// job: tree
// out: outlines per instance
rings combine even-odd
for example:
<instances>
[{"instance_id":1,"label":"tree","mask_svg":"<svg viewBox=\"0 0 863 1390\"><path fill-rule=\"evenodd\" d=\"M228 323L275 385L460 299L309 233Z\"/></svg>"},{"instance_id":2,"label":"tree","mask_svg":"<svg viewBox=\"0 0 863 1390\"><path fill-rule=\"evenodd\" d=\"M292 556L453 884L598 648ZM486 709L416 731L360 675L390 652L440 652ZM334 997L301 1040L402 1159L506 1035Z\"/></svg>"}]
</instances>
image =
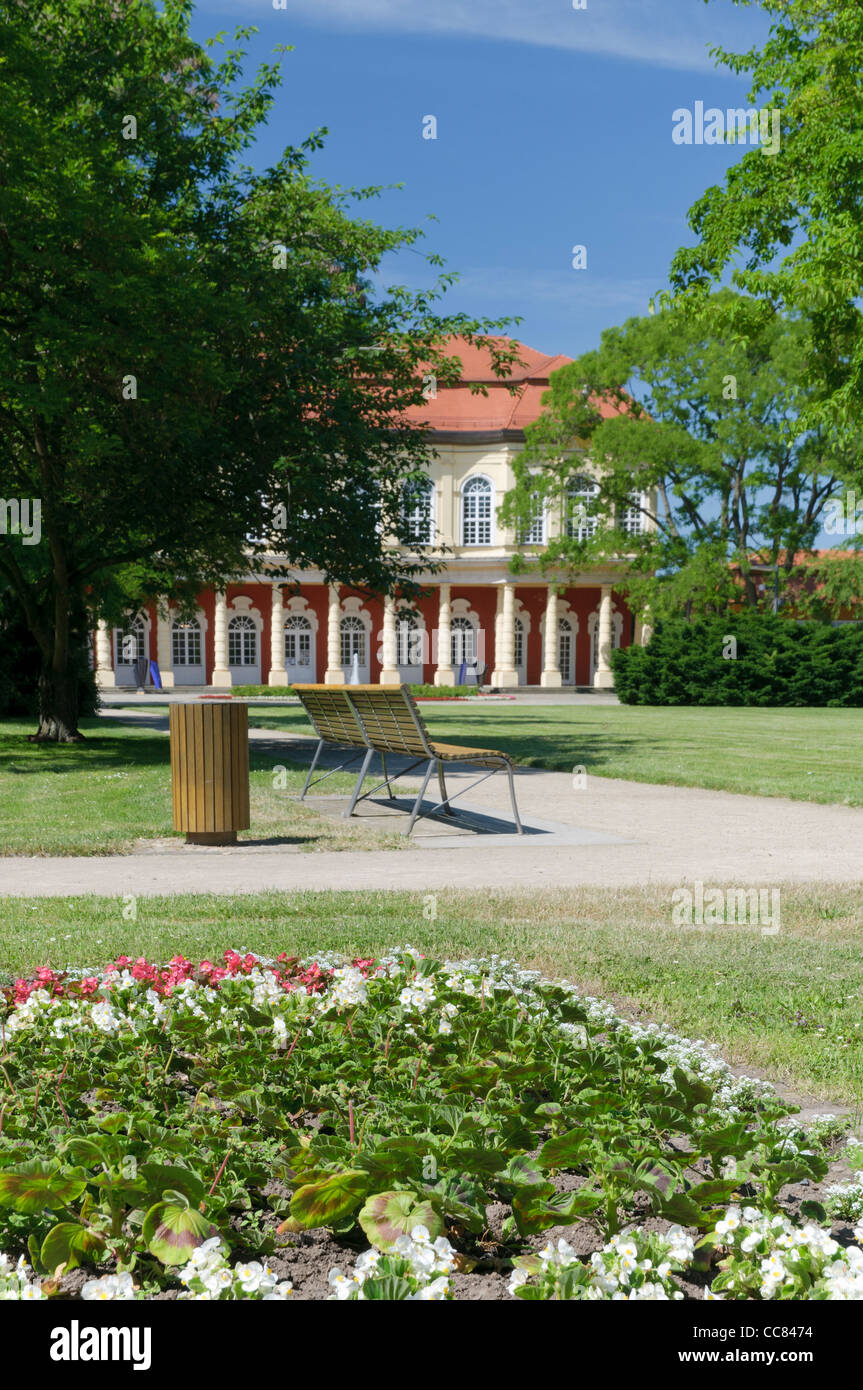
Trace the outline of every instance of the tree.
<instances>
[{"instance_id":1,"label":"tree","mask_svg":"<svg viewBox=\"0 0 863 1390\"><path fill-rule=\"evenodd\" d=\"M827 501L841 492L840 472L848 466L848 452L830 442L825 429L801 430L800 418L812 395L807 382L808 324L775 315L765 322L759 306L723 290L711 300L714 321L669 309L603 332L600 348L553 373L542 416L526 432L528 444L516 463L516 486L504 501L504 515L522 529L539 497L563 511L562 535L552 539L538 562L543 569L585 570L615 555L629 556L629 569L620 581L635 609L662 613L720 612L742 596L753 609L761 603L759 576L765 565L774 567L786 589L795 571L795 556L812 548ZM721 326L732 315L747 328L743 336L723 332Z\"/></svg>"},{"instance_id":2,"label":"tree","mask_svg":"<svg viewBox=\"0 0 863 1390\"><path fill-rule=\"evenodd\" d=\"M693 312L705 306L708 293L729 271L732 285L761 301L767 318L776 310L807 313L813 334L808 370L813 387L804 423L818 423L852 438L859 430L863 408L863 321L857 301L863 290L863 8L858 0L757 0L773 21L765 46L738 55L717 47L712 51L719 62L751 79L749 102L779 110L781 148L773 155L760 148L749 149L726 174L724 186L711 186L690 211L689 223L699 242L678 252L672 266L672 287ZM731 316L730 326L745 331Z\"/></svg>"},{"instance_id":3,"label":"tree","mask_svg":"<svg viewBox=\"0 0 863 1390\"><path fill-rule=\"evenodd\" d=\"M403 487L422 472L428 449L422 428L405 422L404 409L423 402L424 375L433 372L441 384L457 377L459 364L439 352L444 339L502 327L435 313L435 302L454 279L441 269L432 292L373 288L385 256L417 242L417 231L381 229L354 210L378 191L330 189L312 179L308 160L326 132L317 132L260 173L241 162L273 103L281 60L263 66L247 89L240 86L243 52L230 49L217 61L188 36L191 0L12 0L0 0L3 97L0 110L0 434L4 501L42 509L40 543L0 527L0 575L14 591L40 653L41 739L78 739L73 651L76 613L112 618L147 595L167 594L189 605L201 585L219 586L249 567L249 552L284 554L290 569L317 566L329 577L380 592L411 584L425 561L384 542L389 533L404 540ZM506 343L490 341L489 352L500 375L514 355Z\"/></svg>"}]
</instances>

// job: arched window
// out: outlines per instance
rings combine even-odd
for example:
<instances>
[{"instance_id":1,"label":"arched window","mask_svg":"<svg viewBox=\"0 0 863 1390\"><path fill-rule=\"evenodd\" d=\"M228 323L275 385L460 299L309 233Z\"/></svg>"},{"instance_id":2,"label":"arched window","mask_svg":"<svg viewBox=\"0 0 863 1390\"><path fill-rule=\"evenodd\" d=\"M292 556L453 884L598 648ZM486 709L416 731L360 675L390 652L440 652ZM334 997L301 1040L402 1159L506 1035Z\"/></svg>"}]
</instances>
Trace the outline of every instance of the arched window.
<instances>
[{"instance_id":1,"label":"arched window","mask_svg":"<svg viewBox=\"0 0 863 1390\"><path fill-rule=\"evenodd\" d=\"M351 666L355 653L358 659L358 664L362 667L366 665L366 629L363 623L358 617L350 615L341 619L340 628L341 658L341 665L345 667Z\"/></svg>"},{"instance_id":2,"label":"arched window","mask_svg":"<svg viewBox=\"0 0 863 1390\"><path fill-rule=\"evenodd\" d=\"M228 661L230 667L257 666L257 630L254 622L249 616L236 616L231 619L228 625Z\"/></svg>"},{"instance_id":3,"label":"arched window","mask_svg":"<svg viewBox=\"0 0 863 1390\"><path fill-rule=\"evenodd\" d=\"M545 544L545 517L544 498L539 494L534 493L531 497L531 521L519 535L518 539L520 544Z\"/></svg>"},{"instance_id":4,"label":"arched window","mask_svg":"<svg viewBox=\"0 0 863 1390\"><path fill-rule=\"evenodd\" d=\"M415 615L411 614L399 614L397 622L397 665L401 667L419 666L423 664L423 638L424 634Z\"/></svg>"},{"instance_id":5,"label":"arched window","mask_svg":"<svg viewBox=\"0 0 863 1390\"><path fill-rule=\"evenodd\" d=\"M174 668L181 666L197 666L202 664L201 645L201 629L196 619L183 623L174 623L172 629L172 663Z\"/></svg>"},{"instance_id":6,"label":"arched window","mask_svg":"<svg viewBox=\"0 0 863 1390\"><path fill-rule=\"evenodd\" d=\"M490 481L483 477L473 477L465 484L462 493L462 545L489 545L492 541L492 520L493 490Z\"/></svg>"},{"instance_id":7,"label":"arched window","mask_svg":"<svg viewBox=\"0 0 863 1390\"><path fill-rule=\"evenodd\" d=\"M598 483L585 476L579 475L570 480L566 493L566 534L568 538L583 542L594 536L599 526L599 518L593 510L599 493Z\"/></svg>"},{"instance_id":8,"label":"arched window","mask_svg":"<svg viewBox=\"0 0 863 1390\"><path fill-rule=\"evenodd\" d=\"M648 505L648 495L644 493L634 493L629 498L621 519L621 528L626 534L634 536L643 534L646 529L647 517L644 510Z\"/></svg>"},{"instance_id":9,"label":"arched window","mask_svg":"<svg viewBox=\"0 0 863 1390\"><path fill-rule=\"evenodd\" d=\"M514 664L516 668L524 668L525 632L524 621L520 618L516 617L514 621Z\"/></svg>"},{"instance_id":10,"label":"arched window","mask_svg":"<svg viewBox=\"0 0 863 1390\"><path fill-rule=\"evenodd\" d=\"M573 659L573 636L572 627L568 619L562 618L558 622L558 663L563 684L574 684Z\"/></svg>"},{"instance_id":11,"label":"arched window","mask_svg":"<svg viewBox=\"0 0 863 1390\"><path fill-rule=\"evenodd\" d=\"M471 665L476 659L477 649L475 628L469 619L465 617L459 616L453 618L451 624L451 665L456 669L464 662Z\"/></svg>"},{"instance_id":12,"label":"arched window","mask_svg":"<svg viewBox=\"0 0 863 1390\"><path fill-rule=\"evenodd\" d=\"M287 618L284 631L284 650L286 666L310 667L312 658L312 628L308 619L300 615L295 615Z\"/></svg>"},{"instance_id":13,"label":"arched window","mask_svg":"<svg viewBox=\"0 0 863 1390\"><path fill-rule=\"evenodd\" d=\"M122 665L132 666L136 661L145 659L145 626L142 618L136 617L126 630L118 628L114 629L115 653L115 667Z\"/></svg>"},{"instance_id":14,"label":"arched window","mask_svg":"<svg viewBox=\"0 0 863 1390\"><path fill-rule=\"evenodd\" d=\"M431 544L433 539L434 525L434 503L435 489L431 479L426 478L409 482L404 488L403 499L403 515L408 541L414 544Z\"/></svg>"}]
</instances>

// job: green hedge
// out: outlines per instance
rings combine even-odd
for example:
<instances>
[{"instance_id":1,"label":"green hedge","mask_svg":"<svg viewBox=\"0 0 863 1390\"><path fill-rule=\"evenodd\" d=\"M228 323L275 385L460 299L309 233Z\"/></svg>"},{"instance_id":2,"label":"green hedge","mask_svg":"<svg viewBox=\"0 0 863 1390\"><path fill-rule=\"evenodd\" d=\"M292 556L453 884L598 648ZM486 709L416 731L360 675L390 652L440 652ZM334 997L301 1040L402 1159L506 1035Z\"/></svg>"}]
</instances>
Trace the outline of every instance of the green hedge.
<instances>
[{"instance_id":1,"label":"green hedge","mask_svg":"<svg viewBox=\"0 0 863 1390\"><path fill-rule=\"evenodd\" d=\"M616 692L622 703L653 705L830 706L863 706L863 624L846 624L836 627L814 622L799 622L771 615L735 614L689 623L682 619L660 621L648 646L614 651L612 658ZM723 656L732 637L736 640L736 657Z\"/></svg>"},{"instance_id":2,"label":"green hedge","mask_svg":"<svg viewBox=\"0 0 863 1390\"><path fill-rule=\"evenodd\" d=\"M29 717L38 715L39 705L38 687L41 664L40 653L24 621L19 606L9 591L0 592L0 715ZM86 648L86 618L82 617L72 628L73 653L70 661L78 677L78 702L79 716L91 715L98 707L98 694L93 673L88 668Z\"/></svg>"},{"instance_id":3,"label":"green hedge","mask_svg":"<svg viewBox=\"0 0 863 1390\"><path fill-rule=\"evenodd\" d=\"M285 698L294 695L292 686L271 687L267 686L246 685L226 689L225 694L229 693L242 698ZM413 684L408 687L413 696L441 697L462 696L474 696L478 694L477 686L438 686Z\"/></svg>"}]
</instances>

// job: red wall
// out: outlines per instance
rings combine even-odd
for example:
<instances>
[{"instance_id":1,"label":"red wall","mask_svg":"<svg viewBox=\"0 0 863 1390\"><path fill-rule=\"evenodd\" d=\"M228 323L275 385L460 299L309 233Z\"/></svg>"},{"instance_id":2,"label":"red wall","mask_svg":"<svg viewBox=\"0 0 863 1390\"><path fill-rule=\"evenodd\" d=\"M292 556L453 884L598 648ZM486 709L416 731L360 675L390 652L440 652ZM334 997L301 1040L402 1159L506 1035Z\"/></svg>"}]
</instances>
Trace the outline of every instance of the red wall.
<instances>
[{"instance_id":1,"label":"red wall","mask_svg":"<svg viewBox=\"0 0 863 1390\"><path fill-rule=\"evenodd\" d=\"M541 625L546 609L546 588L516 586L515 595L531 624L527 635L526 672L528 685L539 685L544 661ZM590 678L590 648L588 621L600 603L600 590L597 586L589 588L567 588L563 595L578 618L579 630L576 639L576 685L588 686ZM484 658L490 675L496 664L495 623L498 589L494 586L452 586L451 600L466 599L478 618L485 642ZM261 681L266 684L269 676L272 589L269 584L230 585L226 591L229 608L236 596L246 595L262 616L261 651ZM317 680L322 682L327 668L328 588L322 584L304 585L299 591L317 616L316 656ZM346 587L338 588L341 601L355 594L371 618L370 679L375 684L380 678L383 617L383 602ZM427 635L427 656L422 679L429 684L434 682L435 664L432 658L432 638L439 621L439 596L436 591L414 602L422 617ZM214 665L215 594L211 591L202 591L196 600L208 623L205 638L206 678L210 681ZM633 616L621 595L613 593L614 608L623 615L621 646L628 647L633 639ZM151 621L148 658L157 659L157 615L155 602L144 605Z\"/></svg>"}]
</instances>

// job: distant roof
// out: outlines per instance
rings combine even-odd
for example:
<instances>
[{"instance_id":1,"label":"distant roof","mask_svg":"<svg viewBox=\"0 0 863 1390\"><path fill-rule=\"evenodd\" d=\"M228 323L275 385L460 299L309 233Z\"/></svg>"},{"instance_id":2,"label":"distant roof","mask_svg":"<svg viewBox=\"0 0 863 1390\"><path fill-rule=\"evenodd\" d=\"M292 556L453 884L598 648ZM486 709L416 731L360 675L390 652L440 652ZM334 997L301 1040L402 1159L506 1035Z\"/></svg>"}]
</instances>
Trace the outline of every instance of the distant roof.
<instances>
[{"instance_id":1,"label":"distant roof","mask_svg":"<svg viewBox=\"0 0 863 1390\"><path fill-rule=\"evenodd\" d=\"M549 356L511 338L490 338L496 344L513 345L522 365L514 366L509 377L500 379L494 375L488 350L455 336L442 350L443 356L460 358L462 363L461 382L454 386L440 386L436 396L427 400L422 406L410 407L406 412L407 419L414 423L425 423L438 442L489 442L497 440L524 440L524 427L536 420L542 412L541 397L548 388L550 374L574 360L561 354ZM470 383L483 383L487 395L471 393ZM602 406L602 412L605 417L614 413L613 408ZM516 392L509 389L512 383L519 383Z\"/></svg>"}]
</instances>

